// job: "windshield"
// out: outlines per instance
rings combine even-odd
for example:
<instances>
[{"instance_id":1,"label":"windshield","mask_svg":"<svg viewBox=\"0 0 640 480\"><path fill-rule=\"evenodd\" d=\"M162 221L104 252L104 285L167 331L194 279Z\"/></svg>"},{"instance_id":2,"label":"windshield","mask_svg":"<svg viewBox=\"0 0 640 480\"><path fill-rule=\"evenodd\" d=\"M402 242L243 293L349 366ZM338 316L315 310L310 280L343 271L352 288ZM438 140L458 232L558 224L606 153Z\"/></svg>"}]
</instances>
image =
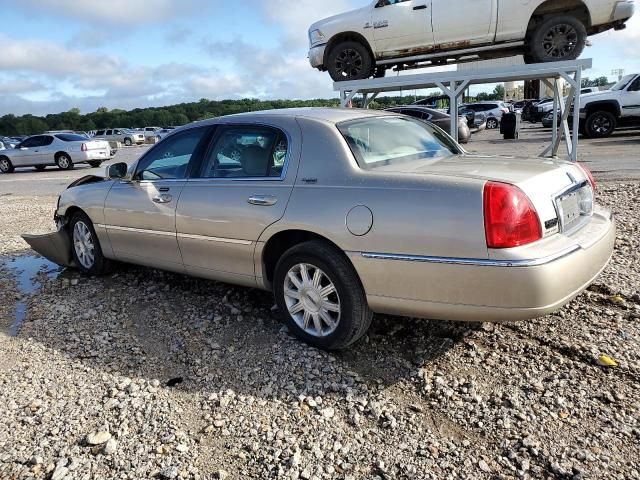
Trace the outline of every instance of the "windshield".
<instances>
[{"instance_id":1,"label":"windshield","mask_svg":"<svg viewBox=\"0 0 640 480\"><path fill-rule=\"evenodd\" d=\"M617 83L613 86L611 90L618 91L618 90L622 90L635 78L635 74L631 74L624 77Z\"/></svg>"},{"instance_id":2,"label":"windshield","mask_svg":"<svg viewBox=\"0 0 640 480\"><path fill-rule=\"evenodd\" d=\"M360 167L364 169L371 169L394 164L426 159L439 158L463 153L456 144L443 130L419 120L405 117L395 117L388 116L362 119L344 122L336 125L346 140Z\"/></svg>"}]
</instances>

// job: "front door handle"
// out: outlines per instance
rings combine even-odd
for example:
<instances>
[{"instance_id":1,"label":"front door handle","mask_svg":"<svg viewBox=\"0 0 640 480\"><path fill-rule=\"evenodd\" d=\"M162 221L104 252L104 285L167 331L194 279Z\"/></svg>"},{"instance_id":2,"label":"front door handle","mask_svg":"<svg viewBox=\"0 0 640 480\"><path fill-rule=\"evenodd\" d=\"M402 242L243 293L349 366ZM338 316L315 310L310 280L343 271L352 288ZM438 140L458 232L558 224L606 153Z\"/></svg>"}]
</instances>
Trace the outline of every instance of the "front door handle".
<instances>
[{"instance_id":1,"label":"front door handle","mask_svg":"<svg viewBox=\"0 0 640 480\"><path fill-rule=\"evenodd\" d=\"M418 10L427 9L427 5L426 4L424 5L420 5L413 7L414 12L416 10Z\"/></svg>"},{"instance_id":2,"label":"front door handle","mask_svg":"<svg viewBox=\"0 0 640 480\"><path fill-rule=\"evenodd\" d=\"M248 203L259 206L274 206L277 202L277 198L273 196L269 195L255 195L248 198Z\"/></svg>"},{"instance_id":3,"label":"front door handle","mask_svg":"<svg viewBox=\"0 0 640 480\"><path fill-rule=\"evenodd\" d=\"M152 198L153 202L161 204L169 203L171 202L173 197L169 194L164 193L155 196Z\"/></svg>"}]
</instances>

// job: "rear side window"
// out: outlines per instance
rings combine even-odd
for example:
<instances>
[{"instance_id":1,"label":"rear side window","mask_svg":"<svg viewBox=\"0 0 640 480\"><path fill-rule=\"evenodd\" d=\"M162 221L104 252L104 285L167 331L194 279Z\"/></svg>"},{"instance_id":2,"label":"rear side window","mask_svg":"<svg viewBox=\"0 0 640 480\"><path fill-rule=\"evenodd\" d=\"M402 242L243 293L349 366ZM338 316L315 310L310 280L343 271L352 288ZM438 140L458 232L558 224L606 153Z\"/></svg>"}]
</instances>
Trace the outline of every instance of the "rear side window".
<instances>
[{"instance_id":1,"label":"rear side window","mask_svg":"<svg viewBox=\"0 0 640 480\"><path fill-rule=\"evenodd\" d=\"M103 130L98 130L95 134L95 136L101 136L105 135L105 131Z\"/></svg>"},{"instance_id":2,"label":"rear side window","mask_svg":"<svg viewBox=\"0 0 640 480\"><path fill-rule=\"evenodd\" d=\"M200 177L205 178L274 178L281 177L284 170L288 148L288 142L285 134L277 129L258 126L228 126L222 128L203 165Z\"/></svg>"},{"instance_id":3,"label":"rear side window","mask_svg":"<svg viewBox=\"0 0 640 480\"><path fill-rule=\"evenodd\" d=\"M76 134L56 134L55 137L65 142L70 142L83 141L87 140L86 137Z\"/></svg>"}]
</instances>

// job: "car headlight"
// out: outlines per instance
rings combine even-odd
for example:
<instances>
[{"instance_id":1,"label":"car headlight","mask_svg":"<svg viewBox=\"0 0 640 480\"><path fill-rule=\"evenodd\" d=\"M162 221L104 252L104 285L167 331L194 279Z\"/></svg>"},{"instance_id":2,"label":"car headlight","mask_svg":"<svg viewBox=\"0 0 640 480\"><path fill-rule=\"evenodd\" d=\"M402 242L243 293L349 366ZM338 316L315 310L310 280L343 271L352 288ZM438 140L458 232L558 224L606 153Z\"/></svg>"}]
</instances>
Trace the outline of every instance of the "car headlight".
<instances>
[{"instance_id":1,"label":"car headlight","mask_svg":"<svg viewBox=\"0 0 640 480\"><path fill-rule=\"evenodd\" d=\"M316 44L324 42L325 38L324 34L318 29L316 29L309 32L309 37L310 43L312 46Z\"/></svg>"}]
</instances>

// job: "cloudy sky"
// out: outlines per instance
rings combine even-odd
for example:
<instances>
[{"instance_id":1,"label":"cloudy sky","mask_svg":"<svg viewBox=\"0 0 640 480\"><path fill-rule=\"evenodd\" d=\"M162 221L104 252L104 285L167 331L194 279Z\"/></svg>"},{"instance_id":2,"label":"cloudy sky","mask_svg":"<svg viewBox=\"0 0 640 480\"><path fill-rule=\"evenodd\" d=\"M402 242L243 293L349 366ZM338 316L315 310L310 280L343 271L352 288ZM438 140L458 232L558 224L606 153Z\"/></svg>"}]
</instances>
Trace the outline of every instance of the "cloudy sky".
<instances>
[{"instance_id":1,"label":"cloudy sky","mask_svg":"<svg viewBox=\"0 0 640 480\"><path fill-rule=\"evenodd\" d=\"M202 98L217 99L253 97L260 98L310 98L335 96L329 77L310 68L307 59L307 28L312 22L330 15L368 4L371 0L0 0L0 115L32 113L38 115L62 111L77 107L86 113L104 105L109 108L129 108L178 103ZM594 58L595 67L587 76L610 75L613 68L623 68L628 72L640 72L640 15L636 15L627 31L606 33L592 38L594 45L584 55Z\"/></svg>"}]
</instances>

